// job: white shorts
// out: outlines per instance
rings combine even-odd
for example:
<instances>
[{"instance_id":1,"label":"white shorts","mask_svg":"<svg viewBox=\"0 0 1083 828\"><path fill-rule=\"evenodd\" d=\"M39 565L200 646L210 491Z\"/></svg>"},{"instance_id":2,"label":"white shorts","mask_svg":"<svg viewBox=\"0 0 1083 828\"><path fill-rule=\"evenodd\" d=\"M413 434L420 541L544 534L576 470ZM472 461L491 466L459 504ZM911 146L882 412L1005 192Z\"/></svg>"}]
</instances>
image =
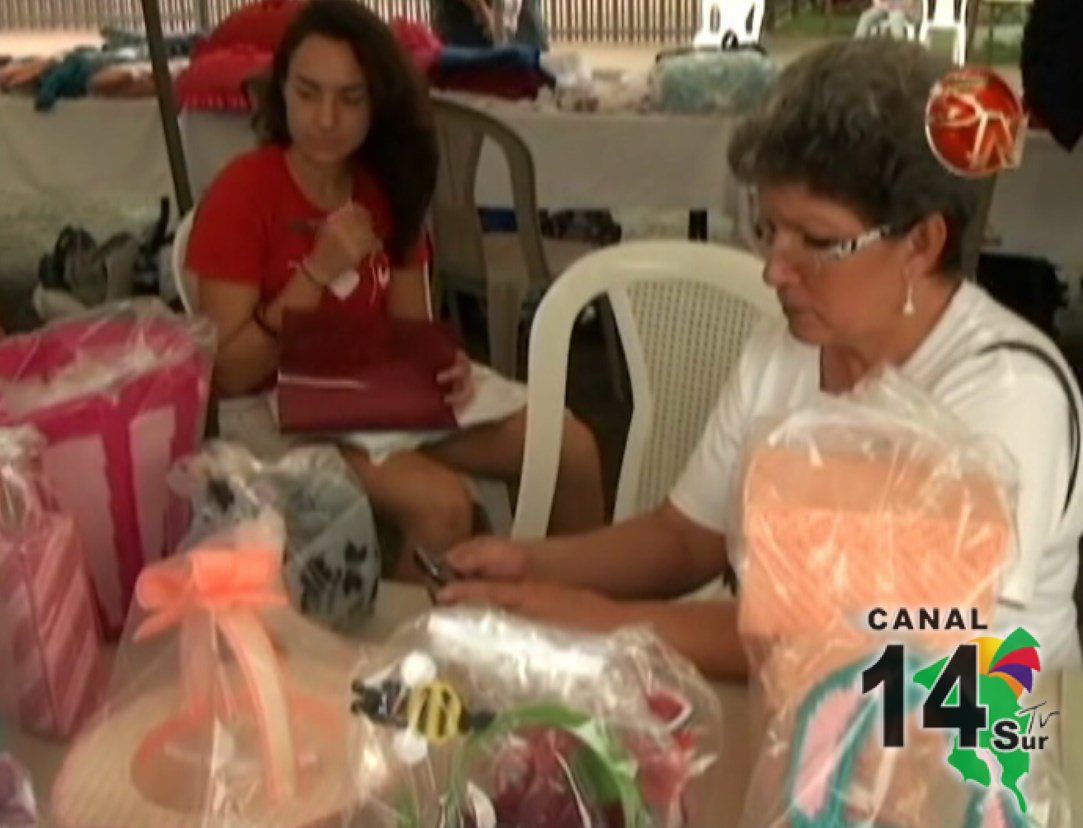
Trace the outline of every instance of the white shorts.
<instances>
[{"instance_id":1,"label":"white shorts","mask_svg":"<svg viewBox=\"0 0 1083 828\"><path fill-rule=\"evenodd\" d=\"M264 394L220 401L218 414L220 438L243 445L258 458L273 460L300 444L313 442L312 438L283 434L278 427L274 392ZM456 414L460 427L465 428L503 420L521 411L526 405L526 389L523 384L506 379L486 366L473 364L473 375L476 392L472 401ZM422 445L443 440L453 431L395 431L391 432L360 432L334 435L326 441L363 449L374 463L379 463L399 452L413 450Z\"/></svg>"}]
</instances>

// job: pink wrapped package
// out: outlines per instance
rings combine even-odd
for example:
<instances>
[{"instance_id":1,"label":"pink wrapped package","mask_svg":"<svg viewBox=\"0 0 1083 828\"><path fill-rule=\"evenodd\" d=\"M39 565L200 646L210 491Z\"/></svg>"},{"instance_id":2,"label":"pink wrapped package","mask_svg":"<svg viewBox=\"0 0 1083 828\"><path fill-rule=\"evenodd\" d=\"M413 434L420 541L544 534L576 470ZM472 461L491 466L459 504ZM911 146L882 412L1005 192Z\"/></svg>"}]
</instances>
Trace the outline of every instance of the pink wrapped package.
<instances>
[{"instance_id":1,"label":"pink wrapped package","mask_svg":"<svg viewBox=\"0 0 1083 828\"><path fill-rule=\"evenodd\" d=\"M103 687L102 640L85 563L71 517L60 511L42 476L40 460L45 441L31 428L0 429L0 712L30 732L49 737L67 738L100 703Z\"/></svg>"},{"instance_id":2,"label":"pink wrapped package","mask_svg":"<svg viewBox=\"0 0 1083 828\"><path fill-rule=\"evenodd\" d=\"M173 462L197 448L204 428L215 339L210 321L177 317L155 300L121 304L55 323L33 334L0 341L0 425L32 424L46 437L45 468L63 508L73 516L85 552L106 634L114 638L122 628L137 576L145 564L160 559L167 550L166 514L169 501L166 477Z\"/></svg>"}]
</instances>

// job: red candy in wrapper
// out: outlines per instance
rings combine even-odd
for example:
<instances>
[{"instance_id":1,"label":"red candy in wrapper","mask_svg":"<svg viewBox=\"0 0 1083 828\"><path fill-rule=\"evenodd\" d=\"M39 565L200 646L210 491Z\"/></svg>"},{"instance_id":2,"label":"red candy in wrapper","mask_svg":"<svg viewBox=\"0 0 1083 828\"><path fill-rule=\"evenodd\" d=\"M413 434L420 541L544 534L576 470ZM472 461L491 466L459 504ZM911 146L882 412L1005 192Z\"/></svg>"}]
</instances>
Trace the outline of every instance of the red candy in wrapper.
<instances>
[{"instance_id":1,"label":"red candy in wrapper","mask_svg":"<svg viewBox=\"0 0 1083 828\"><path fill-rule=\"evenodd\" d=\"M967 177L986 177L1020 165L1026 118L1019 98L1005 80L991 70L980 67L969 67L950 72L933 87L926 109L926 129L929 145L942 164L953 173Z\"/></svg>"},{"instance_id":2,"label":"red candy in wrapper","mask_svg":"<svg viewBox=\"0 0 1083 828\"><path fill-rule=\"evenodd\" d=\"M624 828L623 816L618 805L603 807L592 801L590 795L579 789L572 769L580 764L581 744L570 735L555 730L538 728L520 733L516 742L501 758L497 782L500 791L493 802L499 826L515 826L519 828L581 828L584 824L601 828Z\"/></svg>"}]
</instances>

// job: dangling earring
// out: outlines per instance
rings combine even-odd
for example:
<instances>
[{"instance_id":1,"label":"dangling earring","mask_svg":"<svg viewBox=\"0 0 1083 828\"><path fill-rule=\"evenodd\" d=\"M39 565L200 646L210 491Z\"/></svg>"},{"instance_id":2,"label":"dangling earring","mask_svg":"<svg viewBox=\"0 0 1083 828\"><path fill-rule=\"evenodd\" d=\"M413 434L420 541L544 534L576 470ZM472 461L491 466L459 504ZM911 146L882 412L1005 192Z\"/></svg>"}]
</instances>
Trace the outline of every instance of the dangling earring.
<instances>
[{"instance_id":1,"label":"dangling earring","mask_svg":"<svg viewBox=\"0 0 1083 828\"><path fill-rule=\"evenodd\" d=\"M902 310L903 315L907 317L912 317L915 313L915 307L913 299L913 282L908 280L907 287L907 291L905 303Z\"/></svg>"}]
</instances>

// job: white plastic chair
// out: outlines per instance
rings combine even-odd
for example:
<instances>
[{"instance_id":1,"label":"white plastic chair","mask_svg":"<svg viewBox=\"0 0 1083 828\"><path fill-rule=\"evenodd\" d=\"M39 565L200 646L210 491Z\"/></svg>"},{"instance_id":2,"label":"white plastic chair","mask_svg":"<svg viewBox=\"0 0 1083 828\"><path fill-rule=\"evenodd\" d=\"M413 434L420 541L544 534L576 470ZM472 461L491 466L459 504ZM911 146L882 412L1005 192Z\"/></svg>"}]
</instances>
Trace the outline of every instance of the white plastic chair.
<instances>
[{"instance_id":1,"label":"white plastic chair","mask_svg":"<svg viewBox=\"0 0 1083 828\"><path fill-rule=\"evenodd\" d=\"M952 43L952 60L955 65L962 66L966 64L967 34L967 10L968 0L925 0L922 21L919 33L919 41L929 48L934 35L945 34L950 36Z\"/></svg>"},{"instance_id":2,"label":"white plastic chair","mask_svg":"<svg viewBox=\"0 0 1083 828\"><path fill-rule=\"evenodd\" d=\"M616 496L614 522L654 509L664 501L698 441L723 386L757 320L781 313L774 292L762 281L762 260L733 248L681 241L628 242L598 251L576 262L545 296L536 315L530 340L527 426L524 464L512 535L519 538L538 538L546 534L554 495L560 451L570 338L576 317L587 304L603 294L609 295L629 371L634 406Z\"/></svg>"},{"instance_id":3,"label":"white plastic chair","mask_svg":"<svg viewBox=\"0 0 1083 828\"><path fill-rule=\"evenodd\" d=\"M928 14L928 6L929 0L922 0L921 16L918 22L908 18L905 24L905 40L913 42L919 41L919 30L921 23L925 19ZM889 19L884 19L874 25L871 30L870 35L874 37L881 37L888 38L893 37Z\"/></svg>"},{"instance_id":4,"label":"white plastic chair","mask_svg":"<svg viewBox=\"0 0 1083 828\"><path fill-rule=\"evenodd\" d=\"M195 213L192 209L179 223L175 231L171 259L171 269L177 293L187 314L192 315L198 313L198 293L193 274L186 269L185 265L188 242ZM481 478L475 478L470 480L476 499L482 507L489 522L491 530L497 534L508 534L512 520L510 503L507 488L502 482Z\"/></svg>"},{"instance_id":5,"label":"white plastic chair","mask_svg":"<svg viewBox=\"0 0 1083 828\"><path fill-rule=\"evenodd\" d=\"M174 234L174 240L171 252L171 271L175 289L185 311L189 315L194 315L198 308L198 298L197 287L191 274L187 273L184 265L186 257L187 248L195 213L194 209L186 214L178 224Z\"/></svg>"},{"instance_id":6,"label":"white plastic chair","mask_svg":"<svg viewBox=\"0 0 1083 828\"><path fill-rule=\"evenodd\" d=\"M765 0L701 0L700 28L693 40L693 46L697 49L721 48L730 33L738 46L759 43L765 10Z\"/></svg>"}]
</instances>

